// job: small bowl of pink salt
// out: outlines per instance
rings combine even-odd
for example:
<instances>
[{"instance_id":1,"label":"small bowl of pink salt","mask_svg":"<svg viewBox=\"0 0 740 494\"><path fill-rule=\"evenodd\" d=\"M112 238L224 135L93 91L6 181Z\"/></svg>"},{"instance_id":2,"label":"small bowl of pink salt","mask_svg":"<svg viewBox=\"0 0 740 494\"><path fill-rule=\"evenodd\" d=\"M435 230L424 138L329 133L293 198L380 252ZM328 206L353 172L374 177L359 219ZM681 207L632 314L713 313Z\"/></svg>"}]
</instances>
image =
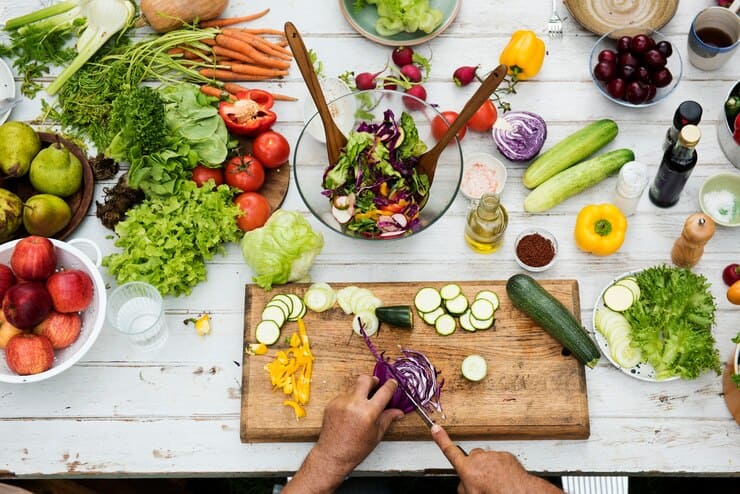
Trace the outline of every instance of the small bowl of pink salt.
<instances>
[{"instance_id":1,"label":"small bowl of pink salt","mask_svg":"<svg viewBox=\"0 0 740 494\"><path fill-rule=\"evenodd\" d=\"M505 166L501 161L491 154L482 152L476 152L464 156L463 173L460 188L461 193L467 198L471 200L479 199L483 194L488 193L501 194L507 178L507 171Z\"/></svg>"}]
</instances>

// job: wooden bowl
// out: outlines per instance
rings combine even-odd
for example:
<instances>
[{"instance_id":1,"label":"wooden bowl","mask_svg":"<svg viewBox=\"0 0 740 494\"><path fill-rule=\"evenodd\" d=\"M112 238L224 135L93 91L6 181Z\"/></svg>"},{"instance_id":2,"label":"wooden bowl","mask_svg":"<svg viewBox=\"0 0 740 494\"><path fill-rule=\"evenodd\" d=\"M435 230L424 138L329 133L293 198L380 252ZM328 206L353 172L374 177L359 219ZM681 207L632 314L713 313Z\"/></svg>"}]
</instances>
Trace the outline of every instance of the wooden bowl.
<instances>
[{"instance_id":1,"label":"wooden bowl","mask_svg":"<svg viewBox=\"0 0 740 494\"><path fill-rule=\"evenodd\" d=\"M653 29L659 29L673 17L678 7L678 0L650 0L625 2L620 0L566 0L565 3L568 10L576 22L586 29L598 35L603 35L616 29L637 26Z\"/></svg>"},{"instance_id":2,"label":"wooden bowl","mask_svg":"<svg viewBox=\"0 0 740 494\"><path fill-rule=\"evenodd\" d=\"M70 221L67 226L52 237L59 240L64 240L77 228L86 215L92 200L94 189L94 178L92 168L89 163L86 156L79 147L70 141L56 134L42 132L38 132L42 145L42 149L57 142L63 145L81 161L83 168L83 176L82 185L76 193L64 199L69 204L72 214ZM27 175L18 178L6 177L0 178L0 186L16 194L24 201L38 192L32 186ZM29 236L22 224L12 239L16 239Z\"/></svg>"}]
</instances>

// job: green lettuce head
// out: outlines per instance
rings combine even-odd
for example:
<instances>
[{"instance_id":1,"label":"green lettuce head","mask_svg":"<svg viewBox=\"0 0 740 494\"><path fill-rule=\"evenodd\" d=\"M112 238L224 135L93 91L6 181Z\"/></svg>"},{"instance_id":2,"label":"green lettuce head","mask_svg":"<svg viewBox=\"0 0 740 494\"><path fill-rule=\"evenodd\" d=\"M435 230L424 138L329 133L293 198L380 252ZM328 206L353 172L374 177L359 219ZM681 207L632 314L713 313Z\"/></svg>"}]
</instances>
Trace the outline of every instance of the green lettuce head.
<instances>
[{"instance_id":1,"label":"green lettuce head","mask_svg":"<svg viewBox=\"0 0 740 494\"><path fill-rule=\"evenodd\" d=\"M308 281L308 272L315 258L320 252L324 244L323 235L312 230L310 223L299 213L285 210L278 210L273 213L264 226L246 233L243 238L241 244L244 259L254 272L253 281L266 290L271 289L273 284L281 284L297 281Z\"/></svg>"}]
</instances>

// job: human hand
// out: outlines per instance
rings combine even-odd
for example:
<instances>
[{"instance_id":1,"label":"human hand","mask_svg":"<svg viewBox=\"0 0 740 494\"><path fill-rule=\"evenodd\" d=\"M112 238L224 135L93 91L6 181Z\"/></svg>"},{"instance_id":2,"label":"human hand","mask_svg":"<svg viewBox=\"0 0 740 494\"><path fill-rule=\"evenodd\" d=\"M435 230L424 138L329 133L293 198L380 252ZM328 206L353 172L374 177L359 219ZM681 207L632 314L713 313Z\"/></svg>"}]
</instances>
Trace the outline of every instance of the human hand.
<instances>
[{"instance_id":1,"label":"human hand","mask_svg":"<svg viewBox=\"0 0 740 494\"><path fill-rule=\"evenodd\" d=\"M458 494L521 494L536 493L540 494L563 493L560 489L540 478L528 473L515 457L508 452L486 451L479 448L473 449L467 456L449 437L444 429L438 425L434 425L431 430L433 439L453 466L460 477L460 482L458 489Z\"/></svg>"},{"instance_id":2,"label":"human hand","mask_svg":"<svg viewBox=\"0 0 740 494\"><path fill-rule=\"evenodd\" d=\"M397 381L390 379L378 388L378 378L365 375L360 375L354 388L333 398L325 409L322 427L318 441L291 482L286 487L285 492L318 493L331 492L338 487L347 475L368 456L381 440L393 421L404 417L404 412L398 409L385 409L397 388ZM371 392L377 388L371 398Z\"/></svg>"}]
</instances>

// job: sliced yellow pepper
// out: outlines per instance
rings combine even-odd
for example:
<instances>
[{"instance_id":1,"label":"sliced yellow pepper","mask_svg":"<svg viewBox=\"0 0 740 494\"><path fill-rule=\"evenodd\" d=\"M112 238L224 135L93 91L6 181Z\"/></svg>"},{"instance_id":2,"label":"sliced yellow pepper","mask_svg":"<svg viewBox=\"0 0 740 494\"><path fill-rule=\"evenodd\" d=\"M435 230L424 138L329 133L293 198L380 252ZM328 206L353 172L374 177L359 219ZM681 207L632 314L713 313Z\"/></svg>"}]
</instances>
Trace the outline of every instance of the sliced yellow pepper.
<instances>
[{"instance_id":1,"label":"sliced yellow pepper","mask_svg":"<svg viewBox=\"0 0 740 494\"><path fill-rule=\"evenodd\" d=\"M595 205L589 205L583 208L577 216L574 235L576 244L581 250L602 256L608 256L618 251L625 239L627 227L627 219L615 205L606 203Z\"/></svg>"},{"instance_id":2,"label":"sliced yellow pepper","mask_svg":"<svg viewBox=\"0 0 740 494\"><path fill-rule=\"evenodd\" d=\"M499 63L506 64L509 69L509 73L512 77L513 81L524 80L534 77L539 71L543 63L545 54L545 43L532 30L518 30L513 33L509 42L500 55Z\"/></svg>"},{"instance_id":3,"label":"sliced yellow pepper","mask_svg":"<svg viewBox=\"0 0 740 494\"><path fill-rule=\"evenodd\" d=\"M263 355L267 353L268 349L266 345L262 343L250 343L247 349L247 353L251 355Z\"/></svg>"},{"instance_id":4,"label":"sliced yellow pepper","mask_svg":"<svg viewBox=\"0 0 740 494\"><path fill-rule=\"evenodd\" d=\"M291 400L285 400L282 404L291 407L294 411L296 416L296 420L297 420L306 416L305 410L300 404L295 401Z\"/></svg>"}]
</instances>

